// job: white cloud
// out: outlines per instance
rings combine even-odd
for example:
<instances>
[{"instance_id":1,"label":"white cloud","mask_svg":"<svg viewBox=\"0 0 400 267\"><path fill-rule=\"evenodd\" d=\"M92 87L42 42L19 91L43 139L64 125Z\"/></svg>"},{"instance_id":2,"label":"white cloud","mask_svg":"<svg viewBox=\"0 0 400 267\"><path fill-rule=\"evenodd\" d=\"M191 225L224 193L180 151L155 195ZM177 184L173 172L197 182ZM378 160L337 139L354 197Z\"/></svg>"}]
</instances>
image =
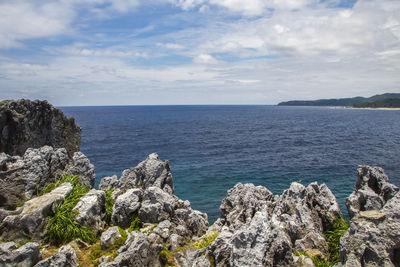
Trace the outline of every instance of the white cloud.
<instances>
[{"instance_id":1,"label":"white cloud","mask_svg":"<svg viewBox=\"0 0 400 267\"><path fill-rule=\"evenodd\" d=\"M193 59L193 62L200 64L217 64L218 62L219 61L212 56L213 55L205 54L201 54L197 56Z\"/></svg>"}]
</instances>

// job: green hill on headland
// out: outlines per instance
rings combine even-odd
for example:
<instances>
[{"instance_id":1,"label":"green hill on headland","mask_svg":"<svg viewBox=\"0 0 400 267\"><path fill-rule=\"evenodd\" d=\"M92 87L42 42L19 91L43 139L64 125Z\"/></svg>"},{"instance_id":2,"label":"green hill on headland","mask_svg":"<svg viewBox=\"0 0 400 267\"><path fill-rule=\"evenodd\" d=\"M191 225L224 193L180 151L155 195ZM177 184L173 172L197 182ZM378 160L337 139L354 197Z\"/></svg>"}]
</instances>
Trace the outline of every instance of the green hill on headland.
<instances>
[{"instance_id":1,"label":"green hill on headland","mask_svg":"<svg viewBox=\"0 0 400 267\"><path fill-rule=\"evenodd\" d=\"M391 108L400 108L400 93L384 93L386 94L376 95L368 98L362 97L347 98L333 99L306 100L296 100L292 101L282 102L277 105L281 106L350 106L360 108L367 108L365 107L378 108L382 107Z\"/></svg>"}]
</instances>

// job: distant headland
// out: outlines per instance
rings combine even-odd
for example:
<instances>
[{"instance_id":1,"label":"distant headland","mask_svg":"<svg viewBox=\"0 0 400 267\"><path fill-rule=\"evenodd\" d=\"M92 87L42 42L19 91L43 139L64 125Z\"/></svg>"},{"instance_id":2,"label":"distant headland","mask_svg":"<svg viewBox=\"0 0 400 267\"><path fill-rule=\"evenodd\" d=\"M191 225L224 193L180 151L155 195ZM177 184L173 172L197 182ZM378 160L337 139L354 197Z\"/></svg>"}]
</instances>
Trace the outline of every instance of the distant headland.
<instances>
[{"instance_id":1,"label":"distant headland","mask_svg":"<svg viewBox=\"0 0 400 267\"><path fill-rule=\"evenodd\" d=\"M375 95L369 98L363 97L357 96L359 97L348 98L330 99L308 100L296 100L278 103L279 106L341 106L357 108L400 108L400 93L384 93L386 94Z\"/></svg>"}]
</instances>

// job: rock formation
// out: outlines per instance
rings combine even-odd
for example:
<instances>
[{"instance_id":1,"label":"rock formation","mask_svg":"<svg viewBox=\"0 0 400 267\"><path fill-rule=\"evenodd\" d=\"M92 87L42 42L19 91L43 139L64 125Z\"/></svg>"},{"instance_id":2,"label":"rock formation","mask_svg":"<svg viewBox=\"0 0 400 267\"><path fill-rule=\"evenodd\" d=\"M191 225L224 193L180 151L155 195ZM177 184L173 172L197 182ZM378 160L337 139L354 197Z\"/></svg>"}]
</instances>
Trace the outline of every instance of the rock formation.
<instances>
[{"instance_id":1,"label":"rock formation","mask_svg":"<svg viewBox=\"0 0 400 267\"><path fill-rule=\"evenodd\" d=\"M340 246L340 255L342 266L350 267L373 266L400 266L400 194L397 187L388 183L388 179L383 170L377 167L361 166L358 169L358 178L355 191L350 196L347 201L348 210L352 217L349 230L341 239Z\"/></svg>"},{"instance_id":2,"label":"rock formation","mask_svg":"<svg viewBox=\"0 0 400 267\"><path fill-rule=\"evenodd\" d=\"M47 145L57 148L65 148L71 157L75 151L78 153L81 139L81 128L75 122L73 118L68 118L63 114L61 110L55 108L46 101L38 101L22 100L14 101L8 100L1 103L3 103L0 107L0 151L13 156L17 155L22 156L28 148L38 148Z\"/></svg>"},{"instance_id":3,"label":"rock formation","mask_svg":"<svg viewBox=\"0 0 400 267\"><path fill-rule=\"evenodd\" d=\"M73 157L69 158L65 148L61 148L55 149L49 146L42 146L44 147L34 149L28 148L23 156L11 156L4 153L0 153L0 207L8 209L14 209L17 205L25 200L30 198L38 193L49 183L53 182L63 174L71 174L78 175L86 186L93 187L95 178L94 167L82 152L75 152Z\"/></svg>"}]
</instances>

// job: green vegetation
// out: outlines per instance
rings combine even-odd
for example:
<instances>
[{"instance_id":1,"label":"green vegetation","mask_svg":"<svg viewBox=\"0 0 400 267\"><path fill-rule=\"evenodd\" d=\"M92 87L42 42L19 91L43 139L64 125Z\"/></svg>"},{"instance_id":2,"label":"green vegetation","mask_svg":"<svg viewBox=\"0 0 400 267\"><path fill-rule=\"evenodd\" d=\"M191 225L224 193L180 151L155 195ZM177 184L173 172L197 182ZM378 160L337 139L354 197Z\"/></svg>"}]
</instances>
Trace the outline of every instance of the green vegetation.
<instances>
[{"instance_id":1,"label":"green vegetation","mask_svg":"<svg viewBox=\"0 0 400 267\"><path fill-rule=\"evenodd\" d=\"M329 258L328 256L329 261L332 265L336 263L340 262L339 250L340 248L340 239L346 232L349 227L349 222L345 219L341 217L335 219L333 223L332 228L324 232L329 248Z\"/></svg>"},{"instance_id":2,"label":"green vegetation","mask_svg":"<svg viewBox=\"0 0 400 267\"><path fill-rule=\"evenodd\" d=\"M3 106L5 103L6 102L0 102L0 106Z\"/></svg>"},{"instance_id":3,"label":"green vegetation","mask_svg":"<svg viewBox=\"0 0 400 267\"><path fill-rule=\"evenodd\" d=\"M73 189L69 196L61 203L56 207L54 215L50 218L47 232L46 233L47 240L51 243L56 244L64 244L78 238L91 243L96 239L96 236L90 228L81 225L74 220L77 212L73 210L80 198L86 194L89 190L89 188L80 184L80 180L78 176L66 175L53 183L46 186L42 192L42 194L49 192L64 182L69 182L73 184Z\"/></svg>"},{"instance_id":4,"label":"green vegetation","mask_svg":"<svg viewBox=\"0 0 400 267\"><path fill-rule=\"evenodd\" d=\"M88 257L91 262L96 266L99 264L99 259L103 256L111 256L113 260L117 256L117 252L120 247L126 242L128 236L126 232L126 231L119 227L118 227L121 237L114 241L116 242L106 249L102 250L100 242L95 243L91 248L90 248Z\"/></svg>"},{"instance_id":5,"label":"green vegetation","mask_svg":"<svg viewBox=\"0 0 400 267\"><path fill-rule=\"evenodd\" d=\"M163 250L160 251L159 255L160 261L163 267L164 266L176 266L174 257L175 253L172 252L167 249L166 244L165 242L163 245Z\"/></svg>"},{"instance_id":6,"label":"green vegetation","mask_svg":"<svg viewBox=\"0 0 400 267\"><path fill-rule=\"evenodd\" d=\"M148 233L154 230L158 225L158 223L157 223L153 225L147 230L143 231L143 233Z\"/></svg>"},{"instance_id":7,"label":"green vegetation","mask_svg":"<svg viewBox=\"0 0 400 267\"><path fill-rule=\"evenodd\" d=\"M189 244L192 246L197 249L200 249L208 247L213 241L217 238L218 234L217 232L213 231L211 234L205 235L200 238L197 242Z\"/></svg>"},{"instance_id":8,"label":"green vegetation","mask_svg":"<svg viewBox=\"0 0 400 267\"><path fill-rule=\"evenodd\" d=\"M392 93L385 93L387 94L375 95L369 98L361 97L346 98L334 99L330 99L308 100L298 100L282 102L277 105L290 106L353 106L361 104L361 103L378 101L382 100L391 99L400 99L400 94Z\"/></svg>"},{"instance_id":9,"label":"green vegetation","mask_svg":"<svg viewBox=\"0 0 400 267\"><path fill-rule=\"evenodd\" d=\"M345 233L349 227L349 222L343 218L339 217L334 220L332 225L330 229L324 232L325 237L327 241L329 248L327 259L324 259L319 256L311 256L304 252L296 252L297 256L303 255L311 258L313 262L316 267L331 267L340 261L339 248L340 250L340 239Z\"/></svg>"},{"instance_id":10,"label":"green vegetation","mask_svg":"<svg viewBox=\"0 0 400 267\"><path fill-rule=\"evenodd\" d=\"M81 179L77 176L73 175L66 174L68 175L64 175L59 178L56 177L54 182L52 183L47 184L41 191L39 195L43 195L50 192L59 186L64 183L71 183L74 187L78 184L80 184ZM89 187L88 190L89 192Z\"/></svg>"},{"instance_id":11,"label":"green vegetation","mask_svg":"<svg viewBox=\"0 0 400 267\"><path fill-rule=\"evenodd\" d=\"M353 107L360 108L400 108L400 98L388 98L386 99L373 101L369 101L358 104L354 104Z\"/></svg>"},{"instance_id":12,"label":"green vegetation","mask_svg":"<svg viewBox=\"0 0 400 267\"><path fill-rule=\"evenodd\" d=\"M131 219L131 224L129 228L128 229L129 232L135 231L139 231L141 229L142 225L142 224L139 218L135 216L134 215Z\"/></svg>"},{"instance_id":13,"label":"green vegetation","mask_svg":"<svg viewBox=\"0 0 400 267\"><path fill-rule=\"evenodd\" d=\"M114 200L112 198L112 194L114 190L112 189L111 190L107 190L105 193L106 195L106 222L109 224L111 221L113 205L114 205Z\"/></svg>"}]
</instances>

